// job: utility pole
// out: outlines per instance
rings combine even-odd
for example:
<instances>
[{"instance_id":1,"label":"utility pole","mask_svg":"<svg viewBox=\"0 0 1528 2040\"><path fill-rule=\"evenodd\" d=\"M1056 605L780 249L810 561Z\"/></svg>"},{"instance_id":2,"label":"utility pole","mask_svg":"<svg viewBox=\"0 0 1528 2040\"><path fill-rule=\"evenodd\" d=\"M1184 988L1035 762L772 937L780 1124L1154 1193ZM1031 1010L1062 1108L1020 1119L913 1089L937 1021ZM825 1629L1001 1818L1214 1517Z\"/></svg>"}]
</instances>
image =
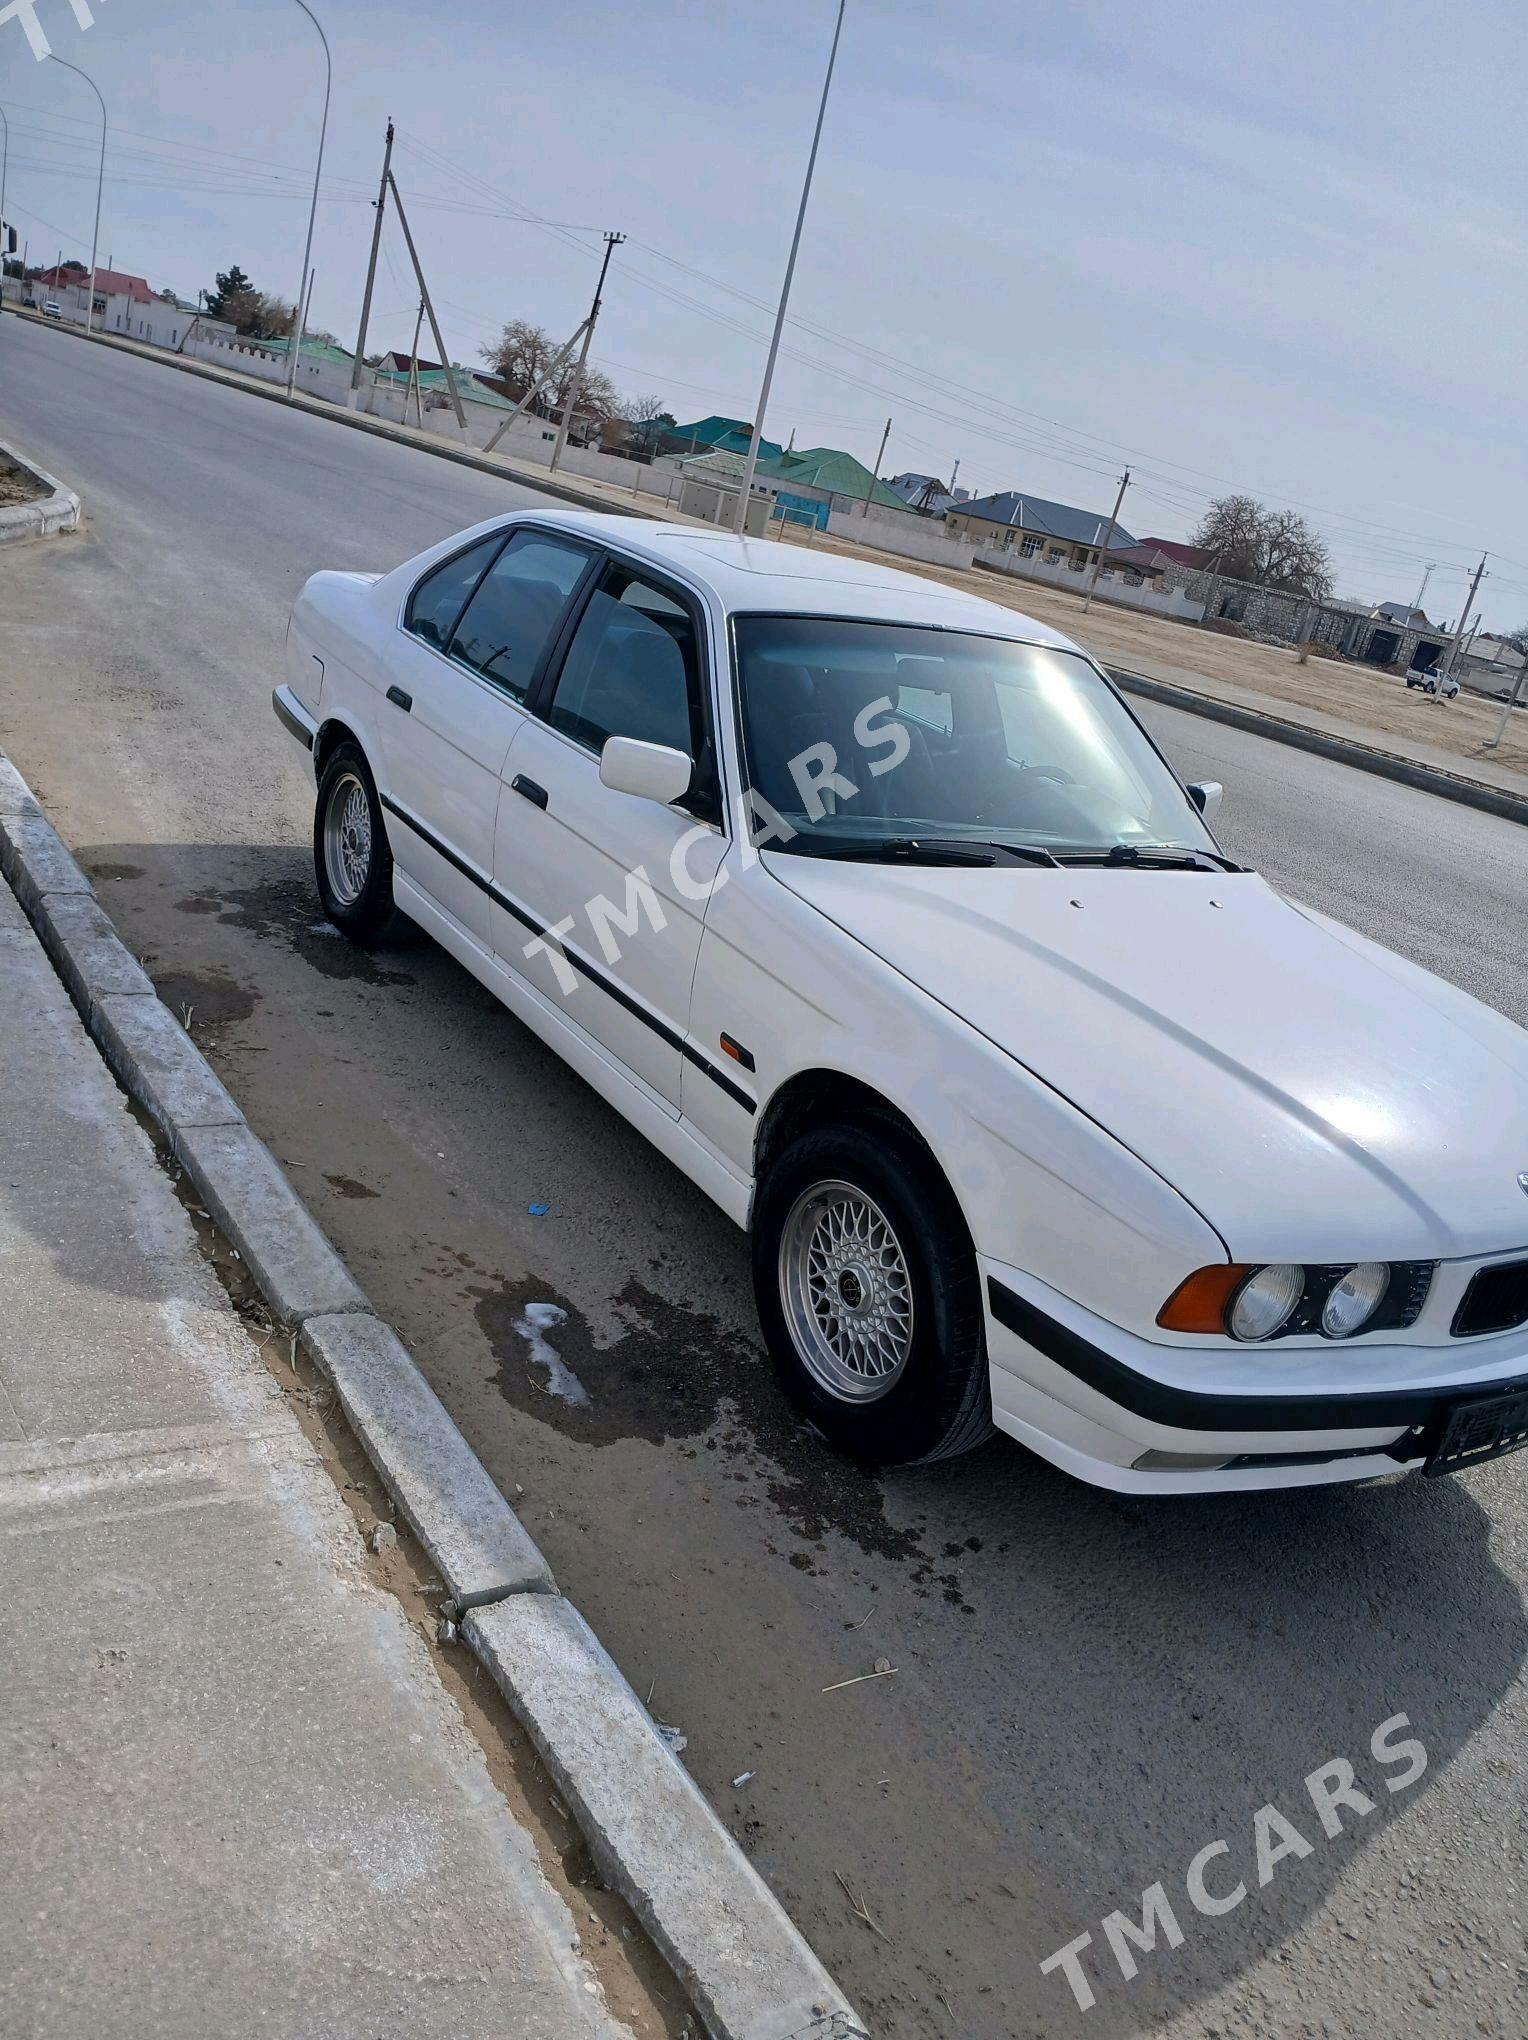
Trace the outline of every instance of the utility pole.
<instances>
[{"instance_id":1,"label":"utility pole","mask_svg":"<svg viewBox=\"0 0 1528 2040\"><path fill-rule=\"evenodd\" d=\"M360 389L377 262L379 254L394 137L394 127L390 117L386 129L383 163L378 198L375 205L374 226L352 373L351 388L353 394Z\"/></svg>"},{"instance_id":2,"label":"utility pole","mask_svg":"<svg viewBox=\"0 0 1528 2040\"><path fill-rule=\"evenodd\" d=\"M868 516L872 501L874 488L879 479L879 475L890 433L892 420L888 417L880 444L870 484L867 488L865 499L865 514Z\"/></svg>"},{"instance_id":3,"label":"utility pole","mask_svg":"<svg viewBox=\"0 0 1528 2040\"><path fill-rule=\"evenodd\" d=\"M3 286L7 250L6 245L8 230L6 226L5 197L8 166L8 118L0 108L0 122L4 123L3 153L0 153L0 286ZM3 288L0 288L0 310L3 310Z\"/></svg>"},{"instance_id":4,"label":"utility pole","mask_svg":"<svg viewBox=\"0 0 1528 2040\"><path fill-rule=\"evenodd\" d=\"M1118 492L1109 521L1106 539L1095 560L1084 603L1083 613L1087 614L1090 609L1104 556L1112 546L1121 507L1130 479L1130 470L1126 468L1120 481Z\"/></svg>"},{"instance_id":5,"label":"utility pole","mask_svg":"<svg viewBox=\"0 0 1528 2040\"><path fill-rule=\"evenodd\" d=\"M1524 654L1523 661L1510 694L1505 700L1497 729L1492 737L1485 740L1484 747L1494 749L1498 747L1505 732L1511 714L1521 700L1525 682L1528 678L1528 654Z\"/></svg>"},{"instance_id":6,"label":"utility pole","mask_svg":"<svg viewBox=\"0 0 1528 2040\"><path fill-rule=\"evenodd\" d=\"M1440 678L1446 679L1451 676L1460 645L1480 584L1486 573L1486 562L1487 554L1483 552L1480 562L1475 572L1466 601L1442 668Z\"/></svg>"},{"instance_id":7,"label":"utility pole","mask_svg":"<svg viewBox=\"0 0 1528 2040\"><path fill-rule=\"evenodd\" d=\"M1436 563L1430 563L1426 566L1413 608L1417 612L1421 612L1426 591L1432 573L1435 569Z\"/></svg>"},{"instance_id":8,"label":"utility pole","mask_svg":"<svg viewBox=\"0 0 1528 2040\"><path fill-rule=\"evenodd\" d=\"M433 308L395 179L389 169L386 183L390 190L430 324L436 348L441 360L458 425L465 432L466 422L454 373Z\"/></svg>"},{"instance_id":9,"label":"utility pole","mask_svg":"<svg viewBox=\"0 0 1528 2040\"><path fill-rule=\"evenodd\" d=\"M626 237L621 233L605 232L605 250L590 311L584 324L582 345L568 390L548 471L555 472L564 452L573 412L581 395L586 364L598 315L601 308L602 294L611 258L615 248L623 243Z\"/></svg>"},{"instance_id":10,"label":"utility pole","mask_svg":"<svg viewBox=\"0 0 1528 2040\"><path fill-rule=\"evenodd\" d=\"M418 429L423 430L422 411L422 400L419 375L418 348L425 308L421 297L417 315L410 365L409 385L405 395L404 422L407 421L409 394L413 395Z\"/></svg>"},{"instance_id":11,"label":"utility pole","mask_svg":"<svg viewBox=\"0 0 1528 2040\"><path fill-rule=\"evenodd\" d=\"M522 396L505 416L484 445L483 452L492 452L514 423L539 396L541 391L554 381L582 338L587 320L581 323L569 340L547 364L532 377Z\"/></svg>"},{"instance_id":12,"label":"utility pole","mask_svg":"<svg viewBox=\"0 0 1528 2040\"><path fill-rule=\"evenodd\" d=\"M746 520L772 380L783 329L829 95L843 21L845 0L839 0L835 28L794 230L759 397L751 427L748 451L738 496L734 527L739 534L746 532Z\"/></svg>"}]
</instances>

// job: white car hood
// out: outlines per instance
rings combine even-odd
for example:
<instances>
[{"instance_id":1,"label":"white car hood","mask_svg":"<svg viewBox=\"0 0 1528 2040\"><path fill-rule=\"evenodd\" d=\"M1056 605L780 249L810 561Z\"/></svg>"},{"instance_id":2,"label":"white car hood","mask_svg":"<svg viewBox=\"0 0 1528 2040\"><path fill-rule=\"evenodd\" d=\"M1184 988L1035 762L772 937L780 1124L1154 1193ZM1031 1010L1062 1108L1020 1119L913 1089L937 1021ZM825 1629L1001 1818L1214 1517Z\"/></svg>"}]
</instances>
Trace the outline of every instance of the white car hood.
<instances>
[{"instance_id":1,"label":"white car hood","mask_svg":"<svg viewBox=\"0 0 1528 2040\"><path fill-rule=\"evenodd\" d=\"M1528 1034L1473 999L1341 926L1287 902L1256 875L1138 870L897 867L770 853L764 860L775 877L1074 1103L1179 1190L1222 1235L1234 1260L1447 1259L1528 1245L1528 1202L1517 1176L1528 1168Z\"/></svg>"}]
</instances>

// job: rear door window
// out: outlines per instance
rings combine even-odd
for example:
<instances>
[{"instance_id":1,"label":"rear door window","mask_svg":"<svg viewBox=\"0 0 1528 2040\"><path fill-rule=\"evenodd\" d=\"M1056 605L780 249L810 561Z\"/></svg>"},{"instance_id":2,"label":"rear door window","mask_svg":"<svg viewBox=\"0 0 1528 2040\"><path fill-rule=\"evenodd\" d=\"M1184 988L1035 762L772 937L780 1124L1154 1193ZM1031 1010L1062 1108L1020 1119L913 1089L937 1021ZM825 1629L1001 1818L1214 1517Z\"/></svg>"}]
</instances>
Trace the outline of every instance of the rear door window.
<instances>
[{"instance_id":1,"label":"rear door window","mask_svg":"<svg viewBox=\"0 0 1528 2040\"><path fill-rule=\"evenodd\" d=\"M555 635L571 595L589 562L588 549L532 531L517 533L478 582L451 636L449 653L519 702L525 699L540 659Z\"/></svg>"},{"instance_id":2,"label":"rear door window","mask_svg":"<svg viewBox=\"0 0 1528 2040\"><path fill-rule=\"evenodd\" d=\"M414 588L405 613L405 628L438 650L447 651L454 627L478 582L503 541L503 534L497 532L431 570Z\"/></svg>"}]
</instances>

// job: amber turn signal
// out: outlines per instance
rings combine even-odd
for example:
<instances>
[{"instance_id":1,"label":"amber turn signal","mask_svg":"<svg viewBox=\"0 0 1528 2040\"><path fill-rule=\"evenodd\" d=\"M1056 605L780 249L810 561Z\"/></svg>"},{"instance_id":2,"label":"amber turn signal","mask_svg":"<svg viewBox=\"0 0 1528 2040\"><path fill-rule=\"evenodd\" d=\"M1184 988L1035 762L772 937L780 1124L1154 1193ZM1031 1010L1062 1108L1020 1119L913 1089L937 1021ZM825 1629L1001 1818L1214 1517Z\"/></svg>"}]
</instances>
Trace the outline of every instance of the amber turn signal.
<instances>
[{"instance_id":1,"label":"amber turn signal","mask_svg":"<svg viewBox=\"0 0 1528 2040\"><path fill-rule=\"evenodd\" d=\"M1224 1334L1227 1328L1227 1312L1235 1292L1253 1270L1248 1264L1223 1264L1199 1269L1182 1282L1160 1309L1156 1322L1162 1328L1191 1333Z\"/></svg>"}]
</instances>

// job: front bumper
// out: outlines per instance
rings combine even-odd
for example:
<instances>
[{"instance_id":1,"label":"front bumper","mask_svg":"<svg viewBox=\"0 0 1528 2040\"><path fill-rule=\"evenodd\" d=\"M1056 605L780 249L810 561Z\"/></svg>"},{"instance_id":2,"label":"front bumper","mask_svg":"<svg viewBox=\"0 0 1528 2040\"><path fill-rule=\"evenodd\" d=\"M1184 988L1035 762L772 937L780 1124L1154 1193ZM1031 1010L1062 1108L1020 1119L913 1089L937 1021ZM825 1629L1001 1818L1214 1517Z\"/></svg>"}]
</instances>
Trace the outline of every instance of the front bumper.
<instances>
[{"instance_id":1,"label":"front bumper","mask_svg":"<svg viewBox=\"0 0 1528 2040\"><path fill-rule=\"evenodd\" d=\"M1528 1388L1528 1331L1441 1347L1395 1344L1264 1349L1158 1345L1105 1322L1026 1273L983 1259L994 1418L997 1425L1076 1476L1119 1491L1163 1494L1278 1487L1373 1478L1421 1466L1455 1403L1467 1397Z\"/></svg>"}]
</instances>

